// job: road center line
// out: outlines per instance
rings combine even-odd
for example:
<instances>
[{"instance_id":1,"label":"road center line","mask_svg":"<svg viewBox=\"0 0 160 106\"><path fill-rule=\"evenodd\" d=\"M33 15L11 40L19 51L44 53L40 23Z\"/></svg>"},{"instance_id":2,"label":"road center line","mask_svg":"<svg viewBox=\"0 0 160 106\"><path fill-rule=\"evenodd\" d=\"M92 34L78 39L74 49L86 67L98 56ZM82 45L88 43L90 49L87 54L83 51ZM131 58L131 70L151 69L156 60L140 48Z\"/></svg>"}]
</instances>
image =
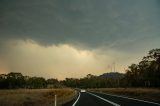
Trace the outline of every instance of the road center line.
<instances>
[{"instance_id":1,"label":"road center line","mask_svg":"<svg viewBox=\"0 0 160 106\"><path fill-rule=\"evenodd\" d=\"M72 106L75 106L79 99L81 94L80 93L79 91L79 95L77 99Z\"/></svg>"},{"instance_id":2,"label":"road center line","mask_svg":"<svg viewBox=\"0 0 160 106\"><path fill-rule=\"evenodd\" d=\"M121 106L118 104L113 102L103 98L99 96L89 92L85 92L87 93L98 98L111 104L115 106Z\"/></svg>"},{"instance_id":3,"label":"road center line","mask_svg":"<svg viewBox=\"0 0 160 106\"><path fill-rule=\"evenodd\" d=\"M122 96L110 94L103 93L95 92L96 93L102 94L110 96L118 97L121 98L128 99L136 101L148 103L158 105L160 106L160 104L159 103L147 101L133 98Z\"/></svg>"}]
</instances>

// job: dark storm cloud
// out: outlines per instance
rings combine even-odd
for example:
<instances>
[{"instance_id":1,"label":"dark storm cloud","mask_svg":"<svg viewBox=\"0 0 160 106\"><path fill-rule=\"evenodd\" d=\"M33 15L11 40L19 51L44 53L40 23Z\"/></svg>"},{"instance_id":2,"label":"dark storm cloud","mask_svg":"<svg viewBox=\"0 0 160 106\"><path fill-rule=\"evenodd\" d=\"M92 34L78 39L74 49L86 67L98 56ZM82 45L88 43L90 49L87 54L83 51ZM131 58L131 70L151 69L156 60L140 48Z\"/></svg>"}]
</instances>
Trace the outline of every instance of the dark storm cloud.
<instances>
[{"instance_id":1,"label":"dark storm cloud","mask_svg":"<svg viewBox=\"0 0 160 106\"><path fill-rule=\"evenodd\" d=\"M78 43L86 45L88 47L93 48L102 46L106 46L112 48L122 49L126 49L130 48L128 45L132 46L134 42L135 43L139 44L147 39L154 38L154 42L158 42L160 39L160 20L160 4L158 0L10 0L0 0L0 34L1 40L16 39L30 39L34 40L43 45L47 45L63 43L69 43L71 44Z\"/></svg>"}]
</instances>

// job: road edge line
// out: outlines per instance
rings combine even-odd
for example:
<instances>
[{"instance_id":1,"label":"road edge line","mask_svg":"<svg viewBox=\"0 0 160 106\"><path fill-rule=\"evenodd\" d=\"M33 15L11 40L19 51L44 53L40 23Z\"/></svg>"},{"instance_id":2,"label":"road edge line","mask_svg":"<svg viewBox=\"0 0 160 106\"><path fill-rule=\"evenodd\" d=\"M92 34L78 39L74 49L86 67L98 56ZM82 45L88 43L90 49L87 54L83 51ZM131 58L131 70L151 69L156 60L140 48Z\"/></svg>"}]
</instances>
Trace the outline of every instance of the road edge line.
<instances>
[{"instance_id":1,"label":"road edge line","mask_svg":"<svg viewBox=\"0 0 160 106\"><path fill-rule=\"evenodd\" d=\"M85 92L87 93L98 98L111 104L115 106L120 106L120 105L111 101L101 97L90 92Z\"/></svg>"},{"instance_id":2,"label":"road edge line","mask_svg":"<svg viewBox=\"0 0 160 106\"><path fill-rule=\"evenodd\" d=\"M79 96L78 97L72 106L75 106L79 99L81 94L80 93L79 91Z\"/></svg>"},{"instance_id":3,"label":"road edge line","mask_svg":"<svg viewBox=\"0 0 160 106\"><path fill-rule=\"evenodd\" d=\"M152 102L144 100L134 98L123 96L111 94L108 94L100 92L94 92L97 93L106 95L113 96L123 98L137 101L142 102L153 104L158 105L160 106L160 104L155 102Z\"/></svg>"}]
</instances>

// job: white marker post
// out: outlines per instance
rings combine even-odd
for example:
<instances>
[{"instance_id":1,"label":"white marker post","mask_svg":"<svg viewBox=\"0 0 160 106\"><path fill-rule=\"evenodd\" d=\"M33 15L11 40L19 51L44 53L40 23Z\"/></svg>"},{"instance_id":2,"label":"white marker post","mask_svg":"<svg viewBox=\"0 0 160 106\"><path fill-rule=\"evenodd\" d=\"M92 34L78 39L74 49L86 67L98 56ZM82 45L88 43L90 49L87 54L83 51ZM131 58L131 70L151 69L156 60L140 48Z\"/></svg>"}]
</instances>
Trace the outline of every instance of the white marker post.
<instances>
[{"instance_id":1,"label":"white marker post","mask_svg":"<svg viewBox=\"0 0 160 106\"><path fill-rule=\"evenodd\" d=\"M57 96L55 94L55 106L57 106Z\"/></svg>"}]
</instances>

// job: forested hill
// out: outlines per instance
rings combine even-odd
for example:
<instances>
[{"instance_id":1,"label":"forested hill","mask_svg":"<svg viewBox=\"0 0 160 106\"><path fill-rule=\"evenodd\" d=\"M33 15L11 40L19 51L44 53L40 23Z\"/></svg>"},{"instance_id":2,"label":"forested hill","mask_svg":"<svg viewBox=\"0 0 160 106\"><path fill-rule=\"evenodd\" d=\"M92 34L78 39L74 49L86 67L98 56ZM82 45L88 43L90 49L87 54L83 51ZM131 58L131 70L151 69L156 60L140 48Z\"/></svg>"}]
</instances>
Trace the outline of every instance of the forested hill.
<instances>
[{"instance_id":1,"label":"forested hill","mask_svg":"<svg viewBox=\"0 0 160 106\"><path fill-rule=\"evenodd\" d=\"M99 77L104 78L120 78L124 77L124 74L123 73L115 72L111 72L109 73L105 73L99 76Z\"/></svg>"}]
</instances>

